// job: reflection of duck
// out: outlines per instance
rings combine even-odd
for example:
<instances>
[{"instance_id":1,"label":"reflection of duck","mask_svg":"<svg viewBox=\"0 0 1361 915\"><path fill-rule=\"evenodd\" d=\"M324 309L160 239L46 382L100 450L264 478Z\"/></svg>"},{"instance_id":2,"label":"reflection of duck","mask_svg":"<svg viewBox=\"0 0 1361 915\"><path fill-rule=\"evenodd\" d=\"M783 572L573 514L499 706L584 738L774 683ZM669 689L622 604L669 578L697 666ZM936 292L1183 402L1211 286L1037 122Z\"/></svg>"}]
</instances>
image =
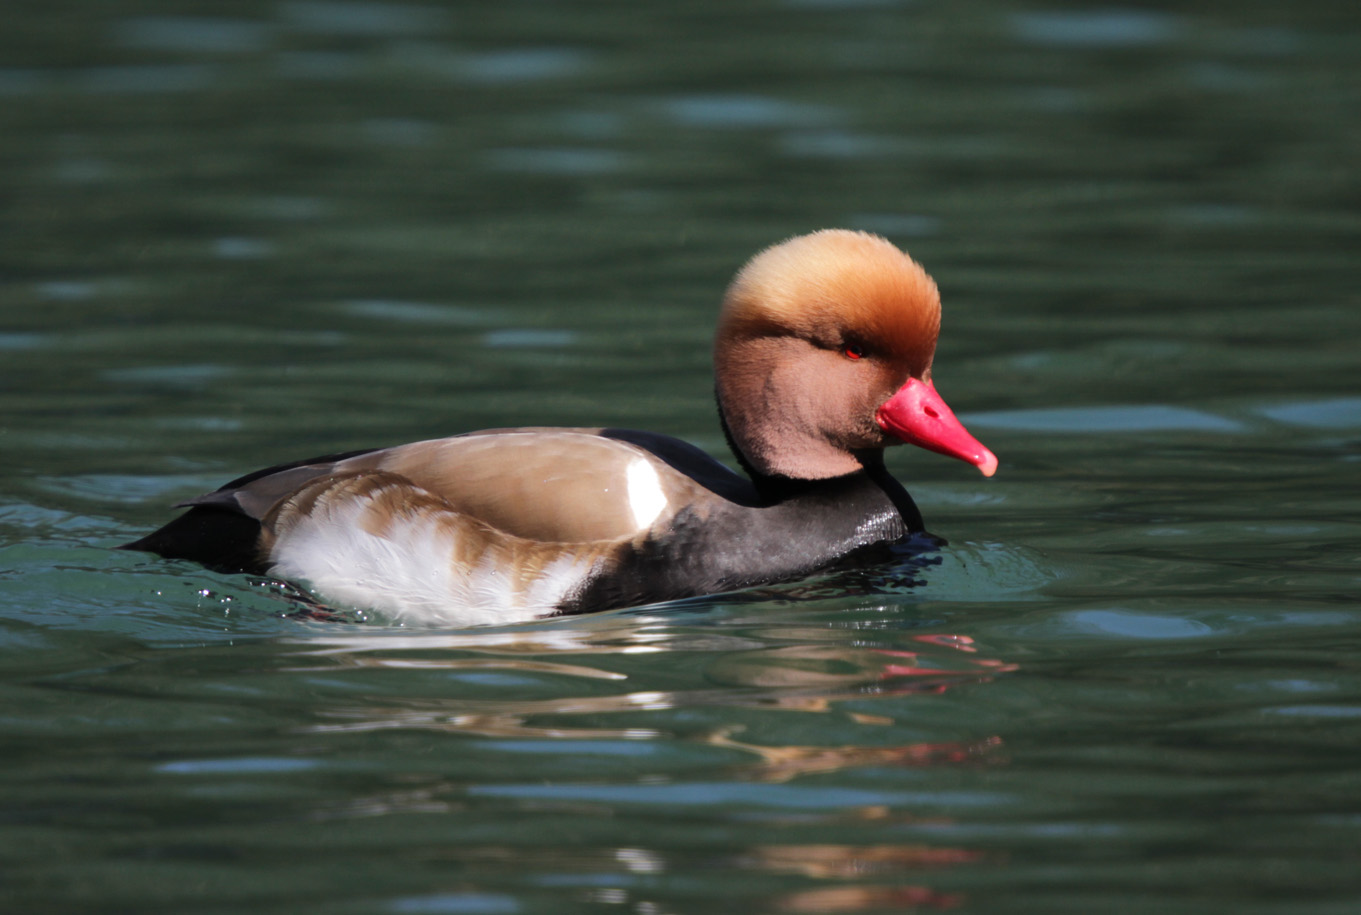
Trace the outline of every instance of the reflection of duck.
<instances>
[{"instance_id":1,"label":"reflection of duck","mask_svg":"<svg viewBox=\"0 0 1361 915\"><path fill-rule=\"evenodd\" d=\"M307 581L327 599L425 623L502 622L545 614L581 612L726 590L802 576L872 546L900 541L924 526L911 497L884 469L882 450L902 441L963 459L992 475L997 459L964 429L934 389L930 373L941 318L937 287L919 266L887 241L864 233L830 230L786 241L757 255L738 275L727 292L715 342L716 383L721 420L749 481L685 442L659 434L610 429L508 429L310 460L253 473L187 503L191 511L130 547L207 564Z\"/></svg>"},{"instance_id":2,"label":"reflection of duck","mask_svg":"<svg viewBox=\"0 0 1361 915\"><path fill-rule=\"evenodd\" d=\"M851 879L877 872L899 872L906 868L944 867L975 862L982 858L982 852L971 849L925 845L864 845L805 844L755 846L744 851L743 858L749 867L780 873L795 873L815 879Z\"/></svg>"},{"instance_id":3,"label":"reflection of duck","mask_svg":"<svg viewBox=\"0 0 1361 915\"><path fill-rule=\"evenodd\" d=\"M957 908L966 901L962 894L935 891L928 886L910 885L872 886L854 885L805 890L786 894L773 901L777 912L810 913L873 911L902 911L928 907L937 910Z\"/></svg>"},{"instance_id":4,"label":"reflection of duck","mask_svg":"<svg viewBox=\"0 0 1361 915\"><path fill-rule=\"evenodd\" d=\"M707 738L706 742L714 746L745 751L757 755L761 762L743 770L746 777L765 782L782 782L812 774L824 774L852 768L894 766L914 767L994 761L1003 744L1000 737L994 736L970 742L927 742L888 746L768 746L737 741L721 731Z\"/></svg>"},{"instance_id":5,"label":"reflection of duck","mask_svg":"<svg viewBox=\"0 0 1361 915\"><path fill-rule=\"evenodd\" d=\"M1016 670L1018 665L991 658L979 657L971 637L951 634L924 634L911 637L924 651L909 651L857 645L831 644L815 642L723 654L705 671L708 678L724 684L768 687L843 688L868 687L903 678L912 678L912 690L943 689L952 683L971 682ZM783 633L786 637L797 629Z\"/></svg>"}]
</instances>

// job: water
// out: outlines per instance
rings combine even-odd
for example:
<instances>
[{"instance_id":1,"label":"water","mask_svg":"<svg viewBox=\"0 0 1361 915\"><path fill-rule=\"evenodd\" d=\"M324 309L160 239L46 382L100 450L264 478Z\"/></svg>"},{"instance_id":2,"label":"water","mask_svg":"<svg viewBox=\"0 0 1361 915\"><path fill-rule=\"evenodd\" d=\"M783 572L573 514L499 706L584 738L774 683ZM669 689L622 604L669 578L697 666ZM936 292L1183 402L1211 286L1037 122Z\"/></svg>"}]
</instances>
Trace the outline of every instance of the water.
<instances>
[{"instance_id":1,"label":"water","mask_svg":"<svg viewBox=\"0 0 1361 915\"><path fill-rule=\"evenodd\" d=\"M392 912L1349 912L1361 909L1361 606L1361 459L1357 15L1344 5L1192 2L1175 7L861 2L425 5L370 2L180 3L10 5L0 16L0 737L4 744L0 839L6 900L15 911ZM671 431L723 455L711 408L707 342L718 296L733 269L762 245L826 224L875 229L911 249L941 283L947 312L935 375L943 393L1003 463L994 481L933 455L899 450L890 461L950 546L937 557L740 595L499 629L428 631L301 620L281 587L108 549L169 518L168 504L275 461L505 424L611 424Z\"/></svg>"}]
</instances>

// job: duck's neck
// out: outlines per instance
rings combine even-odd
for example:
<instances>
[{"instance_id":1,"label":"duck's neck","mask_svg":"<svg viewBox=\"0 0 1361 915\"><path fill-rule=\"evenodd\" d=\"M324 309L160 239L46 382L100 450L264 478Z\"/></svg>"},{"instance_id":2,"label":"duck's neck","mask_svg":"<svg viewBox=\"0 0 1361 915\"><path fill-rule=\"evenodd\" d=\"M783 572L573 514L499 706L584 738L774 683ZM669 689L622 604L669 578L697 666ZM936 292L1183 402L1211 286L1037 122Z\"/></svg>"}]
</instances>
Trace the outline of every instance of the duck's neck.
<instances>
[{"instance_id":1,"label":"duck's neck","mask_svg":"<svg viewBox=\"0 0 1361 915\"><path fill-rule=\"evenodd\" d=\"M755 466L734 437L721 402L717 406L721 427L730 449L751 481L762 504L768 506L781 503L826 485L827 479L803 479L765 472ZM908 492L886 469L881 448L853 454L860 468L853 473L864 473L885 493L901 516L909 532L924 531L924 522L920 512Z\"/></svg>"},{"instance_id":2,"label":"duck's neck","mask_svg":"<svg viewBox=\"0 0 1361 915\"><path fill-rule=\"evenodd\" d=\"M883 490L900 514L909 532L918 532L925 530L924 521L918 508L907 490L887 470L884 463L882 450L876 450L859 456L866 474Z\"/></svg>"},{"instance_id":3,"label":"duck's neck","mask_svg":"<svg viewBox=\"0 0 1361 915\"><path fill-rule=\"evenodd\" d=\"M752 482L762 503L767 505L782 501L800 490L798 484L804 482L785 476L766 473L756 467L739 444L733 433L720 397L717 411L724 436L730 450L737 460L742 470Z\"/></svg>"}]
</instances>

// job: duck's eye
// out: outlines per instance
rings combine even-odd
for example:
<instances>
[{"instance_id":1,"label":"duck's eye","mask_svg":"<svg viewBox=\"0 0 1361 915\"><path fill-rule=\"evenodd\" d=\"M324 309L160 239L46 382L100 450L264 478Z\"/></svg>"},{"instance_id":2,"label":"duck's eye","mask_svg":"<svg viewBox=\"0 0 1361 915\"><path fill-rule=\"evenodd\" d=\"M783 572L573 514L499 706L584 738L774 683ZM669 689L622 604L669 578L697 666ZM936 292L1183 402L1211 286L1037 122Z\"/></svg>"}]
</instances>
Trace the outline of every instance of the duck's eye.
<instances>
[{"instance_id":1,"label":"duck's eye","mask_svg":"<svg viewBox=\"0 0 1361 915\"><path fill-rule=\"evenodd\" d=\"M864 348L857 344L846 344L843 348L843 354L848 358L852 360L858 360L865 356Z\"/></svg>"}]
</instances>

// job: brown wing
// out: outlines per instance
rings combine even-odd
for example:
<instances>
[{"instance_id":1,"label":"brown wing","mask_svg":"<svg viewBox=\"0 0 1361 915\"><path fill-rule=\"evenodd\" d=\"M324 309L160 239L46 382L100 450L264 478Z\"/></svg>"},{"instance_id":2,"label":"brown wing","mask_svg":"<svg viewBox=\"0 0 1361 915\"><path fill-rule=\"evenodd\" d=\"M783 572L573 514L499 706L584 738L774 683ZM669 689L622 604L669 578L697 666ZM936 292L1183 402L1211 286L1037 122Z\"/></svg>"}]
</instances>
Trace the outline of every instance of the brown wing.
<instances>
[{"instance_id":1,"label":"brown wing","mask_svg":"<svg viewBox=\"0 0 1361 915\"><path fill-rule=\"evenodd\" d=\"M714 495L639 446L599 436L594 430L525 429L479 433L406 445L342 461L335 466L338 472L372 468L397 474L448 501L456 509L515 536L542 541L577 542L629 538L671 518L680 506Z\"/></svg>"},{"instance_id":2,"label":"brown wing","mask_svg":"<svg viewBox=\"0 0 1361 915\"><path fill-rule=\"evenodd\" d=\"M600 435L596 429L499 429L409 444L330 461L285 468L275 473L245 478L245 483L190 501L191 505L229 504L258 519L266 516L271 508L318 477L372 470L395 474L448 502L455 509L514 536L540 541L573 542L628 539L669 520L682 506L693 505L701 511L716 494L638 445Z\"/></svg>"}]
</instances>

